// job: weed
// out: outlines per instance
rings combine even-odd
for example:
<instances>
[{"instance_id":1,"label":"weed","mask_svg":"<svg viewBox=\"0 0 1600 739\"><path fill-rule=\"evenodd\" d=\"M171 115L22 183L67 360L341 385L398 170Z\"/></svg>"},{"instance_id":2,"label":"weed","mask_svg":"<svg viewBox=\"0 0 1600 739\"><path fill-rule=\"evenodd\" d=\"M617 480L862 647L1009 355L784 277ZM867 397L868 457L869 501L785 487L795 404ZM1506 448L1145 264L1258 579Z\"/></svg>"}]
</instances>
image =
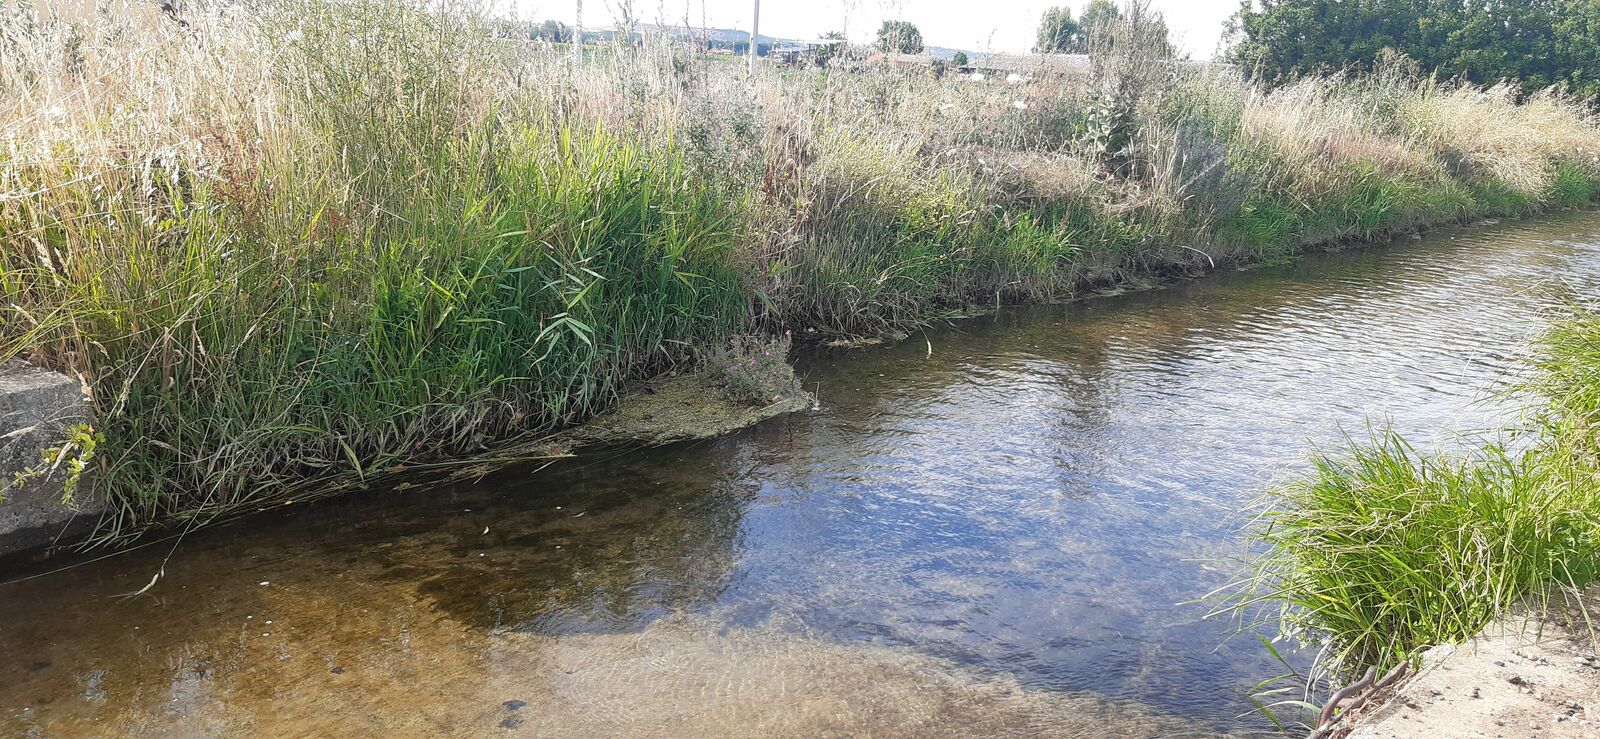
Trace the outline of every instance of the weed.
<instances>
[{"instance_id":1,"label":"weed","mask_svg":"<svg viewBox=\"0 0 1600 739\"><path fill-rule=\"evenodd\" d=\"M786 331L781 337L750 336L736 335L705 353L704 363L716 383L731 400L755 406L766 405L800 393L799 381L787 360L791 345L791 335Z\"/></svg>"}]
</instances>

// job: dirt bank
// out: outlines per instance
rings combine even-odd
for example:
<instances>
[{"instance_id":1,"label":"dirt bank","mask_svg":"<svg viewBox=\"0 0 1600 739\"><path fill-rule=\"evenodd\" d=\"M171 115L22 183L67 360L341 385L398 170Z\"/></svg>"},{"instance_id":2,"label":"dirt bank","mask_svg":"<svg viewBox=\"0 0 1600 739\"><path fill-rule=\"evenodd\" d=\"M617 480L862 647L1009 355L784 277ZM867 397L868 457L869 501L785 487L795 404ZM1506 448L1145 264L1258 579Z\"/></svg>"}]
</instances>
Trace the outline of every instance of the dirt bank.
<instances>
[{"instance_id":1,"label":"dirt bank","mask_svg":"<svg viewBox=\"0 0 1600 739\"><path fill-rule=\"evenodd\" d=\"M321 487L308 488L294 503L301 503L356 488L384 487L401 490L465 480L475 480L505 466L550 461L579 454L583 448L620 445L653 446L724 435L777 416L812 408L814 396L798 389L760 407L732 400L705 370L664 374L635 386L607 412L556 434L511 442L469 458L376 471L362 480L346 479ZM98 507L81 511L59 504L60 483L52 487L34 486L8 491L0 485L0 571L51 556L97 535L94 522L100 513ZM0 377L0 441L40 424L10 407L30 408L17 400L28 394L13 391L20 375L14 371ZM38 454L37 449L56 438L49 434L28 434L0 446L0 483ZM35 371L51 380L39 386L54 392L59 384L77 398L78 384L56 373ZM69 407L51 395L43 400L29 399L34 405ZM52 419L54 434L60 434L61 422ZM279 507L276 503L257 507L257 512Z\"/></svg>"},{"instance_id":2,"label":"dirt bank","mask_svg":"<svg viewBox=\"0 0 1600 739\"><path fill-rule=\"evenodd\" d=\"M1379 695L1352 716L1347 728L1330 734L1358 739L1461 737L1600 737L1600 658L1596 658L1596 628L1600 623L1600 588L1592 588L1580 597L1514 615L1495 623L1468 644L1436 647L1426 654L1422 669L1387 695Z\"/></svg>"}]
</instances>

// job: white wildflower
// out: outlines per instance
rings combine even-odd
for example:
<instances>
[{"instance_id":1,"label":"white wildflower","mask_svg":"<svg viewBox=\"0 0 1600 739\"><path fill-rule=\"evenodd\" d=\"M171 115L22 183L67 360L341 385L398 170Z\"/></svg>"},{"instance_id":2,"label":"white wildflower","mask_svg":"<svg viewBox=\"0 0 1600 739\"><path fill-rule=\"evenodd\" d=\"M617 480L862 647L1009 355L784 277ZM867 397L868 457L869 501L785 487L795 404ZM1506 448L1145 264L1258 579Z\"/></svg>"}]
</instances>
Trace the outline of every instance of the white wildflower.
<instances>
[{"instance_id":1,"label":"white wildflower","mask_svg":"<svg viewBox=\"0 0 1600 739\"><path fill-rule=\"evenodd\" d=\"M1028 106L1025 101L1021 100L1015 100L1011 103L1013 107L1018 110L1026 110Z\"/></svg>"}]
</instances>

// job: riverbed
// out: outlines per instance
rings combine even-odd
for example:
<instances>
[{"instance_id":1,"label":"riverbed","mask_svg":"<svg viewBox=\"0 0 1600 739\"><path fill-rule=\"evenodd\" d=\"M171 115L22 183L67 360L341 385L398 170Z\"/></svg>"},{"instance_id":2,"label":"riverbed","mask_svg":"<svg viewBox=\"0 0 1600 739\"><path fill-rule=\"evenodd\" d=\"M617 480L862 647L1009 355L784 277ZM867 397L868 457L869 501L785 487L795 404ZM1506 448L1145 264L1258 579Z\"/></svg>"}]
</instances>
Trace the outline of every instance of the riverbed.
<instances>
[{"instance_id":1,"label":"riverbed","mask_svg":"<svg viewBox=\"0 0 1600 739\"><path fill-rule=\"evenodd\" d=\"M1283 665L1200 598L1241 573L1250 502L1306 464L1309 451L1386 422L1431 447L1506 425L1516 404L1494 399L1549 310L1600 293L1600 214L1570 215L1444 231L1387 245L1311 256L1290 265L1218 274L1156 290L1018 310L933 327L893 346L807 355L800 368L821 406L715 440L644 449L602 449L541 469L506 470L469 485L365 493L264 515L109 557L0 573L0 687L0 736L200 735L883 736L1194 736L1265 731L1245 693ZM1284 646L1289 662L1303 666L1311 656Z\"/></svg>"}]
</instances>

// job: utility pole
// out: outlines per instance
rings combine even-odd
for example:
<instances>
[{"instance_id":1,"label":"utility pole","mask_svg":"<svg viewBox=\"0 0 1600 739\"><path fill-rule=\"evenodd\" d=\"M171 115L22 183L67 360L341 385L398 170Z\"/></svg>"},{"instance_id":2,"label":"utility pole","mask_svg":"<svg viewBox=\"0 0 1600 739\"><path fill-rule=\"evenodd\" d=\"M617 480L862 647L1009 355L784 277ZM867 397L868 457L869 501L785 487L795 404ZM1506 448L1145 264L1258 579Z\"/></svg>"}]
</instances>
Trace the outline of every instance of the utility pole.
<instances>
[{"instance_id":1,"label":"utility pole","mask_svg":"<svg viewBox=\"0 0 1600 739\"><path fill-rule=\"evenodd\" d=\"M754 7L750 31L748 69L750 75L754 75L757 61L758 51L759 25L760 0L754 0Z\"/></svg>"},{"instance_id":2,"label":"utility pole","mask_svg":"<svg viewBox=\"0 0 1600 739\"><path fill-rule=\"evenodd\" d=\"M582 18L583 0L576 0L576 12L575 23L572 34L573 59L575 63L582 63L582 41L583 27Z\"/></svg>"}]
</instances>

